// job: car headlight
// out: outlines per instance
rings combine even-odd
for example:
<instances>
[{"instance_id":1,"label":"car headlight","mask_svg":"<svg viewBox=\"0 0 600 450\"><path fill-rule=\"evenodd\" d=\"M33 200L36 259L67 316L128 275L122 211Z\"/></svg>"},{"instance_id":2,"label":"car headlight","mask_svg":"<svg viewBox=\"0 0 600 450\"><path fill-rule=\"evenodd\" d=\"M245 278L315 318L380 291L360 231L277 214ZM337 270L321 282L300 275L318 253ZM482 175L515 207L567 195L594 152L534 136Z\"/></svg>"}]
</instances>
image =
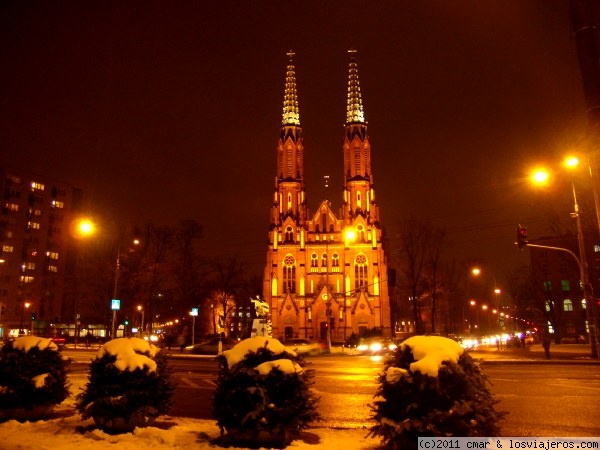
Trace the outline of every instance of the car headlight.
<instances>
[{"instance_id":1,"label":"car headlight","mask_svg":"<svg viewBox=\"0 0 600 450\"><path fill-rule=\"evenodd\" d=\"M382 350L383 347L381 343L372 343L370 346L370 351L374 352L378 352Z\"/></svg>"}]
</instances>

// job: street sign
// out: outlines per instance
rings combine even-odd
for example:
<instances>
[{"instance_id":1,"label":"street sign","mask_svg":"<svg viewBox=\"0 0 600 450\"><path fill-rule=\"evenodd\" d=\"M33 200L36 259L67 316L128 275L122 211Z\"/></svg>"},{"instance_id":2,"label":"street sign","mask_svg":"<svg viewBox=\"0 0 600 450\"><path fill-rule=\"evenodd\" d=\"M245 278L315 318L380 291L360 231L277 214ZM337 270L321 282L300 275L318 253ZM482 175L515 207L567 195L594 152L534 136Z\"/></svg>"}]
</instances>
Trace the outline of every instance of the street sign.
<instances>
[{"instance_id":1,"label":"street sign","mask_svg":"<svg viewBox=\"0 0 600 450\"><path fill-rule=\"evenodd\" d=\"M198 316L198 308L192 308L191 311L190 315L193 316Z\"/></svg>"},{"instance_id":2,"label":"street sign","mask_svg":"<svg viewBox=\"0 0 600 450\"><path fill-rule=\"evenodd\" d=\"M120 300L118 299L112 299L111 304L111 308L113 311L120 310Z\"/></svg>"}]
</instances>

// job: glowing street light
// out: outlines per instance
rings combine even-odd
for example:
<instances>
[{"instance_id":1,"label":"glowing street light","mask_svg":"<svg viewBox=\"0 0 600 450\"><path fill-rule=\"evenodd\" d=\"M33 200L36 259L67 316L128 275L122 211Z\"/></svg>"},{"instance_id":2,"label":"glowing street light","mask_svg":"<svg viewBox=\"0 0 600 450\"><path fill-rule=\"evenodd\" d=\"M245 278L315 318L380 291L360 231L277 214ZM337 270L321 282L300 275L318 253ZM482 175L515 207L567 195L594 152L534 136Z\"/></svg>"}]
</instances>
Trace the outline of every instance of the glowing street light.
<instances>
[{"instance_id":1,"label":"glowing street light","mask_svg":"<svg viewBox=\"0 0 600 450\"><path fill-rule=\"evenodd\" d=\"M144 310L143 306L139 305L137 307L138 312L141 312L141 316L140 333L140 337L143 338L144 334Z\"/></svg>"},{"instance_id":2,"label":"glowing street light","mask_svg":"<svg viewBox=\"0 0 600 450\"><path fill-rule=\"evenodd\" d=\"M574 180L571 178L571 186L573 198L573 204L574 211L569 215L576 220L577 234L579 253L579 259L567 249L534 245L530 245L533 247L543 247L566 251L574 257L579 267L580 277L580 281L586 303L586 319L588 323L591 353L591 357L598 358L598 333L593 301L593 295L588 273L588 267L585 246L578 201ZM547 184L549 177L547 170L539 169L532 173L531 179L534 184L539 185L543 185ZM569 169L575 169L579 164L579 158L570 155L563 160L563 165Z\"/></svg>"}]
</instances>

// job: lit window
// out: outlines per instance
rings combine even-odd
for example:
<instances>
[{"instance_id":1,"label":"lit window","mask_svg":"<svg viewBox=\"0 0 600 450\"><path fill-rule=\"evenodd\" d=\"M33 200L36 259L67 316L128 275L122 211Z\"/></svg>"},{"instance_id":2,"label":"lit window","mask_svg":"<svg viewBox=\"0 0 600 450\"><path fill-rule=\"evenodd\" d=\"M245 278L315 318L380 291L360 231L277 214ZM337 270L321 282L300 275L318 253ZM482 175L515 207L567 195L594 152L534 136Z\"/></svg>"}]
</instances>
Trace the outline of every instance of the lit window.
<instances>
[{"instance_id":1,"label":"lit window","mask_svg":"<svg viewBox=\"0 0 600 450\"><path fill-rule=\"evenodd\" d=\"M551 305L550 301L546 301L545 305L545 309L547 312L551 311Z\"/></svg>"},{"instance_id":2,"label":"lit window","mask_svg":"<svg viewBox=\"0 0 600 450\"><path fill-rule=\"evenodd\" d=\"M45 188L45 187L42 183L38 183L33 181L32 180L31 185L32 190L38 189L43 191Z\"/></svg>"},{"instance_id":3,"label":"lit window","mask_svg":"<svg viewBox=\"0 0 600 450\"><path fill-rule=\"evenodd\" d=\"M51 205L54 208L64 208L64 202L55 200L52 200Z\"/></svg>"},{"instance_id":4,"label":"lit window","mask_svg":"<svg viewBox=\"0 0 600 450\"><path fill-rule=\"evenodd\" d=\"M13 211L15 212L19 211L19 205L17 204L12 203L8 203L6 206L9 211Z\"/></svg>"},{"instance_id":5,"label":"lit window","mask_svg":"<svg viewBox=\"0 0 600 450\"><path fill-rule=\"evenodd\" d=\"M358 254L355 259L355 289L360 290L368 285L368 272L367 259L364 254Z\"/></svg>"},{"instance_id":6,"label":"lit window","mask_svg":"<svg viewBox=\"0 0 600 450\"><path fill-rule=\"evenodd\" d=\"M47 257L51 259L55 259L55 260L59 258L59 256L58 252L55 252L47 251L46 254Z\"/></svg>"},{"instance_id":7,"label":"lit window","mask_svg":"<svg viewBox=\"0 0 600 450\"><path fill-rule=\"evenodd\" d=\"M332 256L332 266L335 267L339 266L339 264L340 258L338 253L334 253Z\"/></svg>"},{"instance_id":8,"label":"lit window","mask_svg":"<svg viewBox=\"0 0 600 450\"><path fill-rule=\"evenodd\" d=\"M31 229L40 229L40 224L36 222L28 222L28 227Z\"/></svg>"},{"instance_id":9,"label":"lit window","mask_svg":"<svg viewBox=\"0 0 600 450\"><path fill-rule=\"evenodd\" d=\"M48 272L52 272L54 273L58 272L58 270L57 266L51 265L50 264L47 268Z\"/></svg>"},{"instance_id":10,"label":"lit window","mask_svg":"<svg viewBox=\"0 0 600 450\"><path fill-rule=\"evenodd\" d=\"M14 250L13 246L7 245L3 245L2 248L3 252L10 253L12 253Z\"/></svg>"},{"instance_id":11,"label":"lit window","mask_svg":"<svg viewBox=\"0 0 600 450\"><path fill-rule=\"evenodd\" d=\"M295 273L296 275L295 258L291 255L287 255L284 259L283 276L283 293L295 293Z\"/></svg>"},{"instance_id":12,"label":"lit window","mask_svg":"<svg viewBox=\"0 0 600 450\"><path fill-rule=\"evenodd\" d=\"M26 269L31 270L35 270L35 263L33 262L28 262L24 265Z\"/></svg>"},{"instance_id":13,"label":"lit window","mask_svg":"<svg viewBox=\"0 0 600 450\"><path fill-rule=\"evenodd\" d=\"M569 280L561 280L561 284L563 292L564 291L569 291L570 289L570 284Z\"/></svg>"},{"instance_id":14,"label":"lit window","mask_svg":"<svg viewBox=\"0 0 600 450\"><path fill-rule=\"evenodd\" d=\"M584 311L587 307L586 299L582 299L581 302L581 306Z\"/></svg>"},{"instance_id":15,"label":"lit window","mask_svg":"<svg viewBox=\"0 0 600 450\"><path fill-rule=\"evenodd\" d=\"M566 311L573 311L573 305L571 300L570 299L567 299L563 300L563 310Z\"/></svg>"},{"instance_id":16,"label":"lit window","mask_svg":"<svg viewBox=\"0 0 600 450\"><path fill-rule=\"evenodd\" d=\"M20 282L25 283L30 283L34 281L34 277L32 276L21 276L20 278Z\"/></svg>"},{"instance_id":17,"label":"lit window","mask_svg":"<svg viewBox=\"0 0 600 450\"><path fill-rule=\"evenodd\" d=\"M600 244L595 244L593 247L593 251L596 253L600 252Z\"/></svg>"}]
</instances>

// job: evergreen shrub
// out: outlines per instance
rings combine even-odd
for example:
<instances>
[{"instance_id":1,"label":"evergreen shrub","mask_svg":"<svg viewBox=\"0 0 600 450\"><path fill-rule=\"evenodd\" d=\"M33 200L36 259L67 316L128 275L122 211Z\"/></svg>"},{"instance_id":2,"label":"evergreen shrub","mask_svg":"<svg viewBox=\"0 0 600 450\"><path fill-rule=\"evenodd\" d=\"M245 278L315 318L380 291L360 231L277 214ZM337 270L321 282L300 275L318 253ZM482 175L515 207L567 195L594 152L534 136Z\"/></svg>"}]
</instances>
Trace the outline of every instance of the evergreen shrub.
<instances>
[{"instance_id":1,"label":"evergreen shrub","mask_svg":"<svg viewBox=\"0 0 600 450\"><path fill-rule=\"evenodd\" d=\"M68 362L62 355L57 345L49 339L35 336L24 336L5 344L0 351L0 420L12 419L25 420L32 420L42 418L50 412L53 406L58 405L69 396L69 383L67 377L67 366Z\"/></svg>"},{"instance_id":2,"label":"evergreen shrub","mask_svg":"<svg viewBox=\"0 0 600 450\"><path fill-rule=\"evenodd\" d=\"M302 430L318 417L315 407L318 399L309 387L313 384L314 371L305 368L305 361L301 356L290 352L276 339L255 337L249 339L260 340L255 351L249 350L240 361L230 367L227 358L223 355L218 356L219 370L216 389L213 398L212 406L213 414L221 431L220 443L254 448L263 447L283 448L299 436ZM239 351L237 346L228 352Z\"/></svg>"},{"instance_id":3,"label":"evergreen shrub","mask_svg":"<svg viewBox=\"0 0 600 450\"><path fill-rule=\"evenodd\" d=\"M119 338L108 342L102 347L97 356L91 363L87 384L77 398L76 407L84 419L92 417L97 426L105 431L115 433L132 431L136 427L149 426L158 416L169 413L172 403L172 397L175 387L167 362L166 355L155 346L139 338Z\"/></svg>"},{"instance_id":4,"label":"evergreen shrub","mask_svg":"<svg viewBox=\"0 0 600 450\"><path fill-rule=\"evenodd\" d=\"M410 346L401 344L385 362L385 370L379 377L379 385L372 408L376 425L372 427L369 435L380 436L383 440L383 448L408 450L417 448L418 437L438 437L461 436L470 437L499 435L499 421L506 414L495 410L496 401L489 389L489 381L482 372L478 363L467 353L462 353L458 358L457 362L445 361L441 363L437 376L432 376L417 370L411 370L411 364L416 361Z\"/></svg>"}]
</instances>

